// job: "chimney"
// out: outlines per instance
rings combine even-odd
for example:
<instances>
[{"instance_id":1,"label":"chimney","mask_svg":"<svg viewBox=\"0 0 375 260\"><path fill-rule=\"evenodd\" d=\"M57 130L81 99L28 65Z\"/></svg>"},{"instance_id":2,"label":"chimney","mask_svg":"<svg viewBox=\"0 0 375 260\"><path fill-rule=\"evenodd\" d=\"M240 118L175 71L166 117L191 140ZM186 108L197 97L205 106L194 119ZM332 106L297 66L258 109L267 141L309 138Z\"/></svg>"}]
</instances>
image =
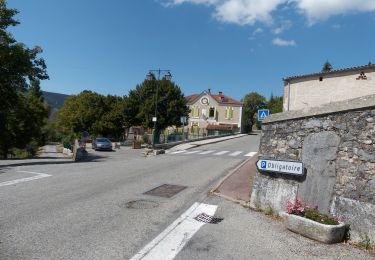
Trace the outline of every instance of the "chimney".
<instances>
[{"instance_id":1,"label":"chimney","mask_svg":"<svg viewBox=\"0 0 375 260\"><path fill-rule=\"evenodd\" d=\"M211 95L211 88L208 88L208 91Z\"/></svg>"},{"instance_id":2,"label":"chimney","mask_svg":"<svg viewBox=\"0 0 375 260\"><path fill-rule=\"evenodd\" d=\"M221 91L219 91L219 95L222 95L224 93Z\"/></svg>"}]
</instances>

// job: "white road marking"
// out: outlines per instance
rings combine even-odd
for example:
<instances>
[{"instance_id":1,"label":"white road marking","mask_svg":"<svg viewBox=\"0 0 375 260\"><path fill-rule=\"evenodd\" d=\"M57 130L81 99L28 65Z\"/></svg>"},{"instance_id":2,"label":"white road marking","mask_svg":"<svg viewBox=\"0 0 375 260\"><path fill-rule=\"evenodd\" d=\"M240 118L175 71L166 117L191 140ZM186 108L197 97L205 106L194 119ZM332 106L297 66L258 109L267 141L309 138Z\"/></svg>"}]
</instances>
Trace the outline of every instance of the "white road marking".
<instances>
[{"instance_id":1,"label":"white road marking","mask_svg":"<svg viewBox=\"0 0 375 260\"><path fill-rule=\"evenodd\" d=\"M230 151L220 151L220 152L213 154L216 155L222 155L229 152Z\"/></svg>"},{"instance_id":2,"label":"white road marking","mask_svg":"<svg viewBox=\"0 0 375 260\"><path fill-rule=\"evenodd\" d=\"M192 154L201 152L203 150L194 150L196 151L191 151L184 154Z\"/></svg>"},{"instance_id":3,"label":"white road marking","mask_svg":"<svg viewBox=\"0 0 375 260\"><path fill-rule=\"evenodd\" d=\"M251 157L255 155L256 154L258 153L256 152L251 152L243 156Z\"/></svg>"},{"instance_id":4,"label":"white road marking","mask_svg":"<svg viewBox=\"0 0 375 260\"><path fill-rule=\"evenodd\" d=\"M146 260L172 260L180 252L185 245L193 236L205 223L196 220L193 218L202 213L205 213L209 215L214 215L218 206L206 204L196 202L184 213L154 239L129 260L137 260L141 259Z\"/></svg>"},{"instance_id":5,"label":"white road marking","mask_svg":"<svg viewBox=\"0 0 375 260\"><path fill-rule=\"evenodd\" d=\"M173 154L177 154L182 153L187 151L185 150L179 150L181 151L177 151L170 153Z\"/></svg>"},{"instance_id":6,"label":"white road marking","mask_svg":"<svg viewBox=\"0 0 375 260\"><path fill-rule=\"evenodd\" d=\"M244 151L238 151L234 152L228 155L231 156L236 156L242 153Z\"/></svg>"},{"instance_id":7,"label":"white road marking","mask_svg":"<svg viewBox=\"0 0 375 260\"><path fill-rule=\"evenodd\" d=\"M199 153L201 155L205 155L216 151L214 150L210 150L206 151Z\"/></svg>"},{"instance_id":8,"label":"white road marking","mask_svg":"<svg viewBox=\"0 0 375 260\"><path fill-rule=\"evenodd\" d=\"M47 177L50 177L51 175L43 173L34 172L26 171L18 171L16 172L28 173L38 175L36 176L26 178L16 179L17 180L8 181L0 183L0 187L4 186L13 185L19 183L30 181Z\"/></svg>"}]
</instances>

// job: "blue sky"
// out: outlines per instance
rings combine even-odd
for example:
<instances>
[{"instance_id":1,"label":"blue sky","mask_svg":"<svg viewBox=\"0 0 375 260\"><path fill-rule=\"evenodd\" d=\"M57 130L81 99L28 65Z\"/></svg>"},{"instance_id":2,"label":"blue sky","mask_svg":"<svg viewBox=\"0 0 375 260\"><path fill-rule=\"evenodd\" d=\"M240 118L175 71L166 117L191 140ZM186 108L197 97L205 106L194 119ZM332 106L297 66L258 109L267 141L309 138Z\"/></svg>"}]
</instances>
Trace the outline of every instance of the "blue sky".
<instances>
[{"instance_id":1,"label":"blue sky","mask_svg":"<svg viewBox=\"0 0 375 260\"><path fill-rule=\"evenodd\" d=\"M323 64L328 58L334 68L341 68L375 63L375 0L125 0L73 0L56 1L46 0L8 0L8 6L19 10L18 18L21 24L11 30L17 40L29 46L40 45L44 51L42 55L47 63L50 80L42 82L42 90L68 94L75 94L87 89L104 94L124 95L144 79L149 69L171 69L174 80L181 88L186 95L198 93L210 87L214 93L220 91L239 100L247 93L256 91L269 98L270 94L282 95L283 77L320 71Z\"/></svg>"}]
</instances>

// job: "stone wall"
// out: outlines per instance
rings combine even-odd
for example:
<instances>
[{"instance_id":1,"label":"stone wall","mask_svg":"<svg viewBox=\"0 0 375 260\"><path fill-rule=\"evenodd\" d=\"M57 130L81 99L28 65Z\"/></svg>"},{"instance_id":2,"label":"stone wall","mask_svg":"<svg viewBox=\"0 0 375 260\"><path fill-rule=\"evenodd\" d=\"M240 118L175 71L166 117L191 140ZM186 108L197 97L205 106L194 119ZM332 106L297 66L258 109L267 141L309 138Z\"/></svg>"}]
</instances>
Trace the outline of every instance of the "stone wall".
<instances>
[{"instance_id":1,"label":"stone wall","mask_svg":"<svg viewBox=\"0 0 375 260\"><path fill-rule=\"evenodd\" d=\"M344 222L351 224L352 228L352 236L354 240L359 240L361 235L368 234L375 242L375 95L351 100L341 103L333 103L326 106L298 112L287 112L271 116L263 125L259 153L259 157L263 159L270 159L302 161L306 170L306 175L303 179L288 178L281 175L272 175L256 174L253 191L251 197L251 206L255 208L263 208L271 207L278 211L284 211L287 199L300 198L310 204L319 205L320 211L342 217Z\"/></svg>"}]
</instances>

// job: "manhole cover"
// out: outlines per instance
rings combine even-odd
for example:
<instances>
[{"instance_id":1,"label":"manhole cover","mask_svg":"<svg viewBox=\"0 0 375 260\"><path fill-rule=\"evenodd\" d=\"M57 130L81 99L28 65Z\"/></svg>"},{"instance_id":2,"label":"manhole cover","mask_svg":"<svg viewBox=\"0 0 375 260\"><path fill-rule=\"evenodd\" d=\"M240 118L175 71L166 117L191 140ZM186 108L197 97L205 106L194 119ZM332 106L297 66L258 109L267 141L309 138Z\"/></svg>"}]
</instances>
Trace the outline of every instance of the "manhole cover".
<instances>
[{"instance_id":1,"label":"manhole cover","mask_svg":"<svg viewBox=\"0 0 375 260\"><path fill-rule=\"evenodd\" d=\"M132 201L128 202L125 204L126 208L133 209L150 209L155 208L159 206L159 203L151 201L143 200L134 200L136 201Z\"/></svg>"},{"instance_id":2,"label":"manhole cover","mask_svg":"<svg viewBox=\"0 0 375 260\"><path fill-rule=\"evenodd\" d=\"M216 224L220 223L223 219L224 218L217 218L204 213L200 213L202 214L197 215L194 219L201 222L212 224Z\"/></svg>"},{"instance_id":3,"label":"manhole cover","mask_svg":"<svg viewBox=\"0 0 375 260\"><path fill-rule=\"evenodd\" d=\"M168 184L164 184L162 185L157 187L151 190L144 193L144 194L149 195L162 197L169 198L173 197L176 194L187 188L187 186L173 185Z\"/></svg>"}]
</instances>

